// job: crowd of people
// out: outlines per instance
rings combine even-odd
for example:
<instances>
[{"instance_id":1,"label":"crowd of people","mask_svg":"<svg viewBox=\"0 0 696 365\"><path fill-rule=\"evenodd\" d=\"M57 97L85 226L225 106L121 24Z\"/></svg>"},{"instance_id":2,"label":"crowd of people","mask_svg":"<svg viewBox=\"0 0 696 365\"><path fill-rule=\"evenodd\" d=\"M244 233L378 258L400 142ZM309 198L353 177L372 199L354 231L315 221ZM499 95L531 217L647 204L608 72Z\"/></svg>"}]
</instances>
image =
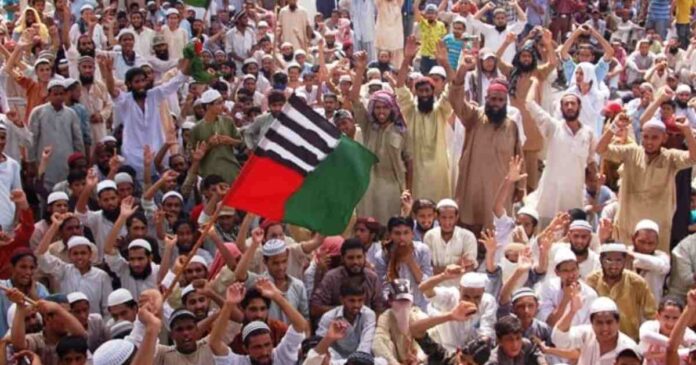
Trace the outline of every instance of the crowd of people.
<instances>
[{"instance_id":1,"label":"crowd of people","mask_svg":"<svg viewBox=\"0 0 696 365\"><path fill-rule=\"evenodd\" d=\"M164 364L273 365L566 364L591 365L696 365L696 276L696 183L690 171L696 163L696 0L72 0L2 0L0 24L0 365L137 365ZM257 146L275 142L289 98L298 99L379 158L371 169L369 185L342 236L329 236L226 206L224 199ZM289 155L324 154L313 146L285 140Z\"/></svg>"}]
</instances>

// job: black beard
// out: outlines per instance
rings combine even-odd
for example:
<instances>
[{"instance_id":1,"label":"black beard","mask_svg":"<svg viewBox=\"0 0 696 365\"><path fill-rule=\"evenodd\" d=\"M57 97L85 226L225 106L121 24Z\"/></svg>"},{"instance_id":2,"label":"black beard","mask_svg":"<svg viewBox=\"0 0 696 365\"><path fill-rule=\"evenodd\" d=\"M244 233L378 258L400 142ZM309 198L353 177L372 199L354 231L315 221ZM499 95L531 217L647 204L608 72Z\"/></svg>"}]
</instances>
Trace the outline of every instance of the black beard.
<instances>
[{"instance_id":1,"label":"black beard","mask_svg":"<svg viewBox=\"0 0 696 365\"><path fill-rule=\"evenodd\" d=\"M41 332L43 329L43 328L42 324L38 323L35 323L26 328L26 333L28 334L32 334Z\"/></svg>"},{"instance_id":2,"label":"black beard","mask_svg":"<svg viewBox=\"0 0 696 365\"><path fill-rule=\"evenodd\" d=\"M588 254L589 248L589 244L583 249L578 249L573 245L571 243L570 247L571 251L575 254L579 256L584 256Z\"/></svg>"},{"instance_id":3,"label":"black beard","mask_svg":"<svg viewBox=\"0 0 696 365\"><path fill-rule=\"evenodd\" d=\"M579 115L579 110L574 112L575 113L571 114L565 111L566 110L561 110L562 114L563 117L565 121L576 121Z\"/></svg>"},{"instance_id":4,"label":"black beard","mask_svg":"<svg viewBox=\"0 0 696 365\"><path fill-rule=\"evenodd\" d=\"M689 108L688 107L688 102L686 102L682 101L677 98L674 99L674 100L678 107L678 108L683 109Z\"/></svg>"},{"instance_id":5,"label":"black beard","mask_svg":"<svg viewBox=\"0 0 696 365\"><path fill-rule=\"evenodd\" d=\"M85 76L81 74L79 76L80 81L82 85L90 85L93 83L94 79L94 77L92 76Z\"/></svg>"},{"instance_id":6,"label":"black beard","mask_svg":"<svg viewBox=\"0 0 696 365\"><path fill-rule=\"evenodd\" d=\"M142 23L136 26L133 22L132 25L134 29L134 30L138 31L136 30L141 30L143 26L143 24Z\"/></svg>"},{"instance_id":7,"label":"black beard","mask_svg":"<svg viewBox=\"0 0 696 365\"><path fill-rule=\"evenodd\" d=\"M168 61L169 57L169 55L168 51L156 51L155 54L158 59L164 61Z\"/></svg>"},{"instance_id":8,"label":"black beard","mask_svg":"<svg viewBox=\"0 0 696 365\"><path fill-rule=\"evenodd\" d=\"M506 105L499 109L495 111L487 102L484 107L485 114L488 118L493 124L500 125L506 119L507 115L507 105Z\"/></svg>"},{"instance_id":9,"label":"black beard","mask_svg":"<svg viewBox=\"0 0 696 365\"><path fill-rule=\"evenodd\" d=\"M105 218L111 222L115 222L119 216L120 214L120 207L115 208L117 209L109 210L104 209L103 208L102 213Z\"/></svg>"},{"instance_id":10,"label":"black beard","mask_svg":"<svg viewBox=\"0 0 696 365\"><path fill-rule=\"evenodd\" d=\"M496 24L495 28L498 32L502 32L506 30L507 26L508 25L497 26Z\"/></svg>"},{"instance_id":11,"label":"black beard","mask_svg":"<svg viewBox=\"0 0 696 365\"><path fill-rule=\"evenodd\" d=\"M152 273L152 268L150 264L146 265L142 273L135 273L131 267L129 265L130 274L134 279L139 280L146 280Z\"/></svg>"},{"instance_id":12,"label":"black beard","mask_svg":"<svg viewBox=\"0 0 696 365\"><path fill-rule=\"evenodd\" d=\"M133 94L133 98L137 100L141 99L145 99L147 94L147 89L143 90L131 90L132 94Z\"/></svg>"},{"instance_id":13,"label":"black beard","mask_svg":"<svg viewBox=\"0 0 696 365\"><path fill-rule=\"evenodd\" d=\"M193 245L188 245L184 246L177 243L177 246L179 255L186 255L192 251Z\"/></svg>"},{"instance_id":14,"label":"black beard","mask_svg":"<svg viewBox=\"0 0 696 365\"><path fill-rule=\"evenodd\" d=\"M673 54L673 55L678 53L679 49L678 47L671 47L669 50L670 53Z\"/></svg>"},{"instance_id":15,"label":"black beard","mask_svg":"<svg viewBox=\"0 0 696 365\"><path fill-rule=\"evenodd\" d=\"M526 73L533 71L535 69L535 65L532 63L525 65L521 63L520 63L518 67L518 68L521 72Z\"/></svg>"},{"instance_id":16,"label":"black beard","mask_svg":"<svg viewBox=\"0 0 696 365\"><path fill-rule=\"evenodd\" d=\"M282 54L283 59L287 62L293 61L292 60L294 55L292 54L288 55Z\"/></svg>"},{"instance_id":17,"label":"black beard","mask_svg":"<svg viewBox=\"0 0 696 365\"><path fill-rule=\"evenodd\" d=\"M328 49L330 49L334 48L335 44L335 40L334 42L327 42L326 45Z\"/></svg>"},{"instance_id":18,"label":"black beard","mask_svg":"<svg viewBox=\"0 0 696 365\"><path fill-rule=\"evenodd\" d=\"M290 3L289 8L291 11L295 11L297 9L297 5L295 4L291 4Z\"/></svg>"},{"instance_id":19,"label":"black beard","mask_svg":"<svg viewBox=\"0 0 696 365\"><path fill-rule=\"evenodd\" d=\"M94 58L96 54L96 53L95 49L91 48L93 49L84 49L79 51L80 55L83 56L89 56Z\"/></svg>"},{"instance_id":20,"label":"black beard","mask_svg":"<svg viewBox=\"0 0 696 365\"><path fill-rule=\"evenodd\" d=\"M347 268L346 267L346 272L347 270L349 276L352 277L362 276L364 273L364 267L361 267L359 272L355 272Z\"/></svg>"},{"instance_id":21,"label":"black beard","mask_svg":"<svg viewBox=\"0 0 696 365\"><path fill-rule=\"evenodd\" d=\"M434 96L431 96L427 98L418 98L417 101L417 105L418 111L422 113L427 113L425 114L432 112L434 108Z\"/></svg>"}]
</instances>

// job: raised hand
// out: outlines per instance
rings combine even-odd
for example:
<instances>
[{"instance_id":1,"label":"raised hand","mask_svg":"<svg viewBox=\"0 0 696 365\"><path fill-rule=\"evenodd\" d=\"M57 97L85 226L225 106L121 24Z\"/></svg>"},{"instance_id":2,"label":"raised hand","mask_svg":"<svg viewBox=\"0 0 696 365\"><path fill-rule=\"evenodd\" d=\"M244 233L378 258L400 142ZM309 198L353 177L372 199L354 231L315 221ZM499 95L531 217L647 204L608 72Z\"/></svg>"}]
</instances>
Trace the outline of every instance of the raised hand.
<instances>
[{"instance_id":1,"label":"raised hand","mask_svg":"<svg viewBox=\"0 0 696 365\"><path fill-rule=\"evenodd\" d=\"M606 218L602 218L599 222L598 235L601 243L602 242L606 242L611 238L613 231L613 224L610 220Z\"/></svg>"},{"instance_id":2,"label":"raised hand","mask_svg":"<svg viewBox=\"0 0 696 365\"><path fill-rule=\"evenodd\" d=\"M524 169L524 162L521 156L517 155L510 158L508 166L508 172L506 177L509 181L513 182L517 182L527 177L527 173L523 173Z\"/></svg>"},{"instance_id":3,"label":"raised hand","mask_svg":"<svg viewBox=\"0 0 696 365\"><path fill-rule=\"evenodd\" d=\"M696 289L693 289L689 291L687 295L687 305L693 309L696 309Z\"/></svg>"},{"instance_id":4,"label":"raised hand","mask_svg":"<svg viewBox=\"0 0 696 365\"><path fill-rule=\"evenodd\" d=\"M87 186L88 186L92 188L96 187L99 181L96 168L95 169L94 167L89 169L87 174L86 181Z\"/></svg>"},{"instance_id":5,"label":"raised hand","mask_svg":"<svg viewBox=\"0 0 696 365\"><path fill-rule=\"evenodd\" d=\"M533 261L531 251L529 247L528 247L523 251L525 252L520 252L517 263L517 268L516 270L520 272L525 272L529 271L532 267L533 265Z\"/></svg>"},{"instance_id":6,"label":"raised hand","mask_svg":"<svg viewBox=\"0 0 696 365\"><path fill-rule=\"evenodd\" d=\"M460 62L459 69L462 69L467 72L472 71L476 68L476 61L474 57L470 55L464 55L462 59L462 62Z\"/></svg>"},{"instance_id":7,"label":"raised hand","mask_svg":"<svg viewBox=\"0 0 696 365\"><path fill-rule=\"evenodd\" d=\"M435 57L438 63L439 64L444 66L445 62L449 62L448 59L448 50L445 44L442 40L438 40L436 44L436 50Z\"/></svg>"},{"instance_id":8,"label":"raised hand","mask_svg":"<svg viewBox=\"0 0 696 365\"><path fill-rule=\"evenodd\" d=\"M166 248L167 247L174 247L176 244L178 240L178 236L174 234L166 234L164 240Z\"/></svg>"},{"instance_id":9,"label":"raised hand","mask_svg":"<svg viewBox=\"0 0 696 365\"><path fill-rule=\"evenodd\" d=\"M195 150L193 151L192 158L194 162L199 162L204 158L206 154L208 149L208 144L204 141L200 141L202 142L199 142Z\"/></svg>"},{"instance_id":10,"label":"raised hand","mask_svg":"<svg viewBox=\"0 0 696 365\"><path fill-rule=\"evenodd\" d=\"M53 150L52 146L47 146L43 149L42 153L41 158L43 161L48 161L52 155L52 150Z\"/></svg>"},{"instance_id":11,"label":"raised hand","mask_svg":"<svg viewBox=\"0 0 696 365\"><path fill-rule=\"evenodd\" d=\"M256 227L252 232L252 243L258 245L262 244L263 243L265 234L263 229L259 227Z\"/></svg>"},{"instance_id":12,"label":"raised hand","mask_svg":"<svg viewBox=\"0 0 696 365\"><path fill-rule=\"evenodd\" d=\"M51 221L53 225L54 224L58 226L61 226L66 219L73 216L72 213L67 212L69 213L62 213L64 214L57 213L53 213L51 217Z\"/></svg>"},{"instance_id":13,"label":"raised hand","mask_svg":"<svg viewBox=\"0 0 696 365\"><path fill-rule=\"evenodd\" d=\"M155 313L158 311L152 309L148 306L142 306L138 312L138 317L143 324L148 328L160 328L162 323Z\"/></svg>"},{"instance_id":14,"label":"raised hand","mask_svg":"<svg viewBox=\"0 0 696 365\"><path fill-rule=\"evenodd\" d=\"M13 107L5 114L8 120L9 120L19 128L23 128L24 127L24 123L20 117L18 111Z\"/></svg>"},{"instance_id":15,"label":"raised hand","mask_svg":"<svg viewBox=\"0 0 696 365\"><path fill-rule=\"evenodd\" d=\"M137 210L138 206L135 202L134 198L131 196L124 198L121 202L120 210L120 214L124 217L129 217L134 214Z\"/></svg>"},{"instance_id":16,"label":"raised hand","mask_svg":"<svg viewBox=\"0 0 696 365\"><path fill-rule=\"evenodd\" d=\"M334 342L338 341L344 338L350 325L348 322L342 319L336 319L330 323L325 336L329 341Z\"/></svg>"},{"instance_id":17,"label":"raised hand","mask_svg":"<svg viewBox=\"0 0 696 365\"><path fill-rule=\"evenodd\" d=\"M149 145L145 145L143 149L143 158L144 166L148 167L152 165L155 156L150 146Z\"/></svg>"},{"instance_id":18,"label":"raised hand","mask_svg":"<svg viewBox=\"0 0 696 365\"><path fill-rule=\"evenodd\" d=\"M246 293L246 289L244 283L236 282L227 288L226 297L226 302L230 304L236 305L240 303L243 299Z\"/></svg>"},{"instance_id":19,"label":"raised hand","mask_svg":"<svg viewBox=\"0 0 696 365\"><path fill-rule=\"evenodd\" d=\"M413 200L411 194L409 190L404 190L401 195L401 208L402 212L406 214L410 214L412 209L413 204Z\"/></svg>"},{"instance_id":20,"label":"raised hand","mask_svg":"<svg viewBox=\"0 0 696 365\"><path fill-rule=\"evenodd\" d=\"M415 57L419 51L419 47L415 36L411 35L412 36L407 37L404 49L404 57L408 59L416 58Z\"/></svg>"},{"instance_id":21,"label":"raised hand","mask_svg":"<svg viewBox=\"0 0 696 365\"><path fill-rule=\"evenodd\" d=\"M477 240L482 244L483 244L486 249L487 252L494 252L497 248L497 242L494 231L490 229L486 229L481 232L481 239Z\"/></svg>"},{"instance_id":22,"label":"raised hand","mask_svg":"<svg viewBox=\"0 0 696 365\"><path fill-rule=\"evenodd\" d=\"M354 54L354 59L356 68L362 69L366 69L368 61L367 54L365 51L359 51Z\"/></svg>"},{"instance_id":23,"label":"raised hand","mask_svg":"<svg viewBox=\"0 0 696 365\"><path fill-rule=\"evenodd\" d=\"M476 313L477 309L476 304L466 301L460 301L454 309L450 312L450 316L452 320L463 321L467 320Z\"/></svg>"},{"instance_id":24,"label":"raised hand","mask_svg":"<svg viewBox=\"0 0 696 365\"><path fill-rule=\"evenodd\" d=\"M278 295L282 296L282 294L278 288L276 287L274 283L267 278L259 278L256 282L255 287L261 292L262 296L266 298L271 299L277 298Z\"/></svg>"},{"instance_id":25,"label":"raised hand","mask_svg":"<svg viewBox=\"0 0 696 365\"><path fill-rule=\"evenodd\" d=\"M516 41L517 37L517 36L515 33L509 32L506 34L505 41L505 42L509 43L513 43Z\"/></svg>"},{"instance_id":26,"label":"raised hand","mask_svg":"<svg viewBox=\"0 0 696 365\"><path fill-rule=\"evenodd\" d=\"M10 199L15 205L21 209L25 209L29 206L25 192L21 189L16 189L11 191L10 195Z\"/></svg>"},{"instance_id":27,"label":"raised hand","mask_svg":"<svg viewBox=\"0 0 696 365\"><path fill-rule=\"evenodd\" d=\"M688 133L692 133L691 130L691 126L689 122L686 118L685 116L677 116L675 119L675 123L676 125L685 136Z\"/></svg>"},{"instance_id":28,"label":"raised hand","mask_svg":"<svg viewBox=\"0 0 696 365\"><path fill-rule=\"evenodd\" d=\"M443 272L444 277L448 279L454 279L458 278L463 275L466 271L465 270L462 266L452 264L447 266Z\"/></svg>"}]
</instances>

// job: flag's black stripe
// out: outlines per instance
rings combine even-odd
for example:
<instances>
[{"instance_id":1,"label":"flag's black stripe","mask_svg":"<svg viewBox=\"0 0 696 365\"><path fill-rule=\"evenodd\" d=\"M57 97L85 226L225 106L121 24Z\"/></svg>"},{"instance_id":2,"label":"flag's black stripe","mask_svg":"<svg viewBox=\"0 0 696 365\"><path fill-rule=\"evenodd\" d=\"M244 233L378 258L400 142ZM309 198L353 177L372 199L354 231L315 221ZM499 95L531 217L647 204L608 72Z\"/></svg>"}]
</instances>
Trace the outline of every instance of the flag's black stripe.
<instances>
[{"instance_id":1,"label":"flag's black stripe","mask_svg":"<svg viewBox=\"0 0 696 365\"><path fill-rule=\"evenodd\" d=\"M278 119L282 125L290 129L303 138L307 142L311 144L316 148L326 154L330 154L333 149L327 143L319 134L314 131L305 128L285 114L281 113L278 118ZM273 129L270 127L269 131ZM290 139L289 136L285 138Z\"/></svg>"},{"instance_id":2,"label":"flag's black stripe","mask_svg":"<svg viewBox=\"0 0 696 365\"><path fill-rule=\"evenodd\" d=\"M325 132L332 137L336 139L340 139L341 133L338 128L331 123L321 115L315 111L310 107L300 98L293 94L290 97L288 103L300 113L306 117Z\"/></svg>"},{"instance_id":3,"label":"flag's black stripe","mask_svg":"<svg viewBox=\"0 0 696 365\"><path fill-rule=\"evenodd\" d=\"M285 166L295 171L303 176L307 176L308 172L293 162L284 158L276 152L269 150L264 150L258 147L254 152L255 155L266 157L274 161L275 162Z\"/></svg>"},{"instance_id":4,"label":"flag's black stripe","mask_svg":"<svg viewBox=\"0 0 696 365\"><path fill-rule=\"evenodd\" d=\"M313 153L309 150L304 147L294 144L288 140L286 136L282 135L273 129L268 129L265 135L266 138L271 141L282 147L297 158L301 160L312 167L316 167L320 163L318 156ZM298 142L302 141L295 141Z\"/></svg>"}]
</instances>

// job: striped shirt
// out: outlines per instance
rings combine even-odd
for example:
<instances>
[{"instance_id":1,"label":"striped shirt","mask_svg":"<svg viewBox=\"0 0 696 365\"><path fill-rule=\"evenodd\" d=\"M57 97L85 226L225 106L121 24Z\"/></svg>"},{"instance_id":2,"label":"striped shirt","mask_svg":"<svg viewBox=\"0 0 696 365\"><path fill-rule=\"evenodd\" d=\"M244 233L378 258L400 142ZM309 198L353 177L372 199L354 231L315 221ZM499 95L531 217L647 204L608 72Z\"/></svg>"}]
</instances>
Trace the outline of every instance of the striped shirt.
<instances>
[{"instance_id":1,"label":"striped shirt","mask_svg":"<svg viewBox=\"0 0 696 365\"><path fill-rule=\"evenodd\" d=\"M459 57L463 47L464 43L463 39L456 39L453 33L449 33L442 39L444 43L447 48L448 54L448 58L450 65L455 70L458 66Z\"/></svg>"},{"instance_id":2,"label":"striped shirt","mask_svg":"<svg viewBox=\"0 0 696 365\"><path fill-rule=\"evenodd\" d=\"M649 2L648 19L653 20L664 20L670 18L670 11L671 7L670 0L653 0Z\"/></svg>"}]
</instances>

